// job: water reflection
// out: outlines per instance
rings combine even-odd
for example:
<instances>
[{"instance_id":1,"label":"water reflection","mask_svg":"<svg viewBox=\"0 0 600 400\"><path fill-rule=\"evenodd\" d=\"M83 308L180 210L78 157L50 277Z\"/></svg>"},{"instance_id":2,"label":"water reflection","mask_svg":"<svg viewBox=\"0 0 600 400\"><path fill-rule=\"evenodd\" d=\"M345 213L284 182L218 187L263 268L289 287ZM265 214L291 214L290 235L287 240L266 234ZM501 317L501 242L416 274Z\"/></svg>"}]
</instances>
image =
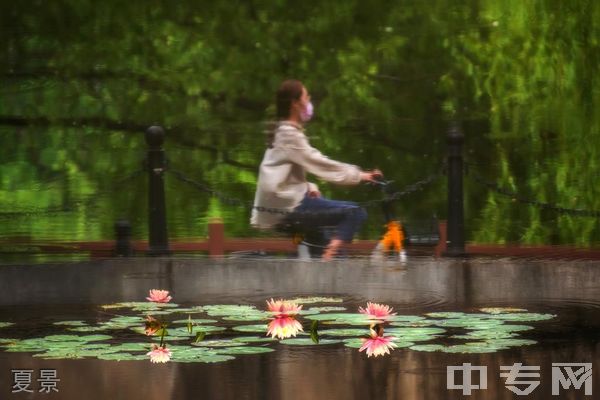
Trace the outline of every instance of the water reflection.
<instances>
[{"instance_id":1,"label":"water reflection","mask_svg":"<svg viewBox=\"0 0 600 400\"><path fill-rule=\"evenodd\" d=\"M153 363L166 363L171 359L172 355L171 351L164 345L160 345L152 344L152 350L146 354L150 357L150 361Z\"/></svg>"},{"instance_id":2,"label":"water reflection","mask_svg":"<svg viewBox=\"0 0 600 400\"><path fill-rule=\"evenodd\" d=\"M155 318L149 315L146 317L145 328L145 334L148 336L152 336L156 334L159 330L163 328L163 325Z\"/></svg>"},{"instance_id":3,"label":"water reflection","mask_svg":"<svg viewBox=\"0 0 600 400\"><path fill-rule=\"evenodd\" d=\"M384 323L390 318L398 313L392 312L393 308L388 305L376 303L368 302L366 308L359 307L359 313L363 314L371 321L369 329L369 337L365 338L360 338L363 344L359 349L359 351L366 351L367 357L376 356L374 357L381 356L391 353L389 352L398 346L394 342L397 337L389 336L384 336Z\"/></svg>"},{"instance_id":4,"label":"water reflection","mask_svg":"<svg viewBox=\"0 0 600 400\"><path fill-rule=\"evenodd\" d=\"M390 351L398 346L393 341L397 339L392 336L384 336L384 332L383 323L373 324L370 327L370 338L361 338L363 344L358 351L362 351L366 350L367 357L376 356L374 357L390 354Z\"/></svg>"},{"instance_id":5,"label":"water reflection","mask_svg":"<svg viewBox=\"0 0 600 400\"><path fill-rule=\"evenodd\" d=\"M293 336L295 337L299 332L303 331L302 325L297 321L295 317L287 316L274 318L268 325L267 335L271 335L273 338L278 337L279 339L283 339L288 338Z\"/></svg>"},{"instance_id":6,"label":"water reflection","mask_svg":"<svg viewBox=\"0 0 600 400\"><path fill-rule=\"evenodd\" d=\"M54 321L51 327L41 325L38 329L47 331L45 337L0 338L0 346L11 352L35 352L34 356L51 359L95 357L104 360L139 360L143 352L152 362L163 363L171 360L179 362L221 362L235 359L236 355L258 354L276 351L273 340L279 339L278 344L306 346L342 344L366 353L369 358L387 355L398 347L407 347L415 351L453 353L485 353L534 344L535 340L520 337L519 333L535 329L530 324L554 319L556 315L534 313L518 308L482 308L479 313L452 312L431 312L424 315L397 315L389 305L371 302L365 307L357 307L358 313L338 312L342 307L313 307L303 311L302 302L338 302L337 298L298 298L298 302L287 300L267 300L267 310L263 311L251 305L230 304L183 307L163 300L171 298L167 291L151 290L149 298L157 301L116 303L102 306L102 315L112 317L108 320L97 320L93 323L82 320ZM299 318L302 312L311 323L310 332L306 334ZM18 332L23 329L20 324L0 323L0 328L4 326ZM131 339L131 331L151 340L143 342L139 338ZM192 314L201 314L223 319L192 318ZM265 334L268 338L249 336L254 332ZM231 321L246 322L241 325L231 327ZM123 309L120 315L105 311ZM319 323L323 323L328 328L319 330ZM311 337L290 339L299 335ZM187 319L180 319L180 314L187 315ZM206 341L206 335L215 335Z\"/></svg>"},{"instance_id":7,"label":"water reflection","mask_svg":"<svg viewBox=\"0 0 600 400\"><path fill-rule=\"evenodd\" d=\"M160 344L151 344L151 350L145 354L149 356L152 363L167 363L171 358L172 354L164 342L164 338L167 331L167 325L164 321L160 321L152 316L151 315L147 315L145 323L145 328L144 332L148 336L160 335ZM159 303L168 303L172 298L167 290L151 289L149 292L149 296L145 298L150 302ZM187 329L190 329L189 324Z\"/></svg>"},{"instance_id":8,"label":"water reflection","mask_svg":"<svg viewBox=\"0 0 600 400\"><path fill-rule=\"evenodd\" d=\"M267 301L267 308L269 312L273 314L274 318L272 318L268 325L267 336L269 335L273 338L285 339L294 336L303 331L303 328L300 322L296 320L296 315L301 311L302 306L290 301L281 299L276 301L272 299Z\"/></svg>"}]
</instances>

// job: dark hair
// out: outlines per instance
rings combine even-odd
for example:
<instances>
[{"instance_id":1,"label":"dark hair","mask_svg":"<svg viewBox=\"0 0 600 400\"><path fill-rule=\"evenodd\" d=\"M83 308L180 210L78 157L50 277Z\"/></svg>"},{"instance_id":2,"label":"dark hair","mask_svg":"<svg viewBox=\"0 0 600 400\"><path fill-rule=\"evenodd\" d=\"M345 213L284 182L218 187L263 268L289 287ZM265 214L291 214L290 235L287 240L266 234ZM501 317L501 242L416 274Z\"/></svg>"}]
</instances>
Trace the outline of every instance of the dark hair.
<instances>
[{"instance_id":1,"label":"dark hair","mask_svg":"<svg viewBox=\"0 0 600 400\"><path fill-rule=\"evenodd\" d=\"M304 85L299 80L290 79L281 83L276 93L276 116L278 120L289 118L290 114L292 101L301 99Z\"/></svg>"},{"instance_id":2,"label":"dark hair","mask_svg":"<svg viewBox=\"0 0 600 400\"><path fill-rule=\"evenodd\" d=\"M301 99L304 85L299 80L289 79L281 83L276 93L276 120L278 121L289 118L291 109L292 101ZM267 146L271 149L274 139L276 125L276 123L269 127L267 138Z\"/></svg>"}]
</instances>

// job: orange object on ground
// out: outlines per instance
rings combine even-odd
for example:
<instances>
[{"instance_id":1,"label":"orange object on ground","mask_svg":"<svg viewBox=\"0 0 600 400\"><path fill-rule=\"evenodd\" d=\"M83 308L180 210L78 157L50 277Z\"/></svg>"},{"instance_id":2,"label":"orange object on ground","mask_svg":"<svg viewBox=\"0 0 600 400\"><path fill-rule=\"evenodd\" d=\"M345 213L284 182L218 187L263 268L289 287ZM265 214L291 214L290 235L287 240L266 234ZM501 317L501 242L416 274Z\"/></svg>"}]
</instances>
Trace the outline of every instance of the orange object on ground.
<instances>
[{"instance_id":1,"label":"orange object on ground","mask_svg":"<svg viewBox=\"0 0 600 400\"><path fill-rule=\"evenodd\" d=\"M383 247L383 251L386 252L392 250L397 251L395 252L400 253L403 248L404 233L403 232L399 221L391 221L387 223L387 230L380 242Z\"/></svg>"}]
</instances>

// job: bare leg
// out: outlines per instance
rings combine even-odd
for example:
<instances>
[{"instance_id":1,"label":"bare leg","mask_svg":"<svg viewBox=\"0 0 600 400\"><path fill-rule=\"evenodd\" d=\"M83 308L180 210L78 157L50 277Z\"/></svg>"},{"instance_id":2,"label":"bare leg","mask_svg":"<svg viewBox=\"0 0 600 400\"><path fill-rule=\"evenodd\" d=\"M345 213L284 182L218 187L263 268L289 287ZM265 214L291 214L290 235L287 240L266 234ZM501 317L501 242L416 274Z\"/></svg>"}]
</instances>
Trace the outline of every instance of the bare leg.
<instances>
[{"instance_id":1,"label":"bare leg","mask_svg":"<svg viewBox=\"0 0 600 400\"><path fill-rule=\"evenodd\" d=\"M343 244L343 241L339 239L331 239L325 251L322 256L323 261L331 261L338 251Z\"/></svg>"}]
</instances>

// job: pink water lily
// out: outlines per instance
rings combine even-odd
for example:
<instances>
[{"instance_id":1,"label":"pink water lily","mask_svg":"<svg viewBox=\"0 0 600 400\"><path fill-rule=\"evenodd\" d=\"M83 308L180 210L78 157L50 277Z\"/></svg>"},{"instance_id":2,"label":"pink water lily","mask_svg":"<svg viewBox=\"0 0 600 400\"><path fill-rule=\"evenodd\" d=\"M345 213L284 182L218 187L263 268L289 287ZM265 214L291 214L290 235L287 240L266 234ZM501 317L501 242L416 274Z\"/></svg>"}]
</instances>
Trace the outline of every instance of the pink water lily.
<instances>
[{"instance_id":1,"label":"pink water lily","mask_svg":"<svg viewBox=\"0 0 600 400\"><path fill-rule=\"evenodd\" d=\"M171 358L172 354L170 350L164 346L159 346L155 344L152 344L152 350L145 355L150 355L150 361L153 363L164 363L168 362Z\"/></svg>"},{"instance_id":2,"label":"pink water lily","mask_svg":"<svg viewBox=\"0 0 600 400\"><path fill-rule=\"evenodd\" d=\"M275 300L271 299L269 302L267 299L267 309L276 316L291 316L299 313L302 309L302 305L299 305L293 302L281 299L279 300Z\"/></svg>"},{"instance_id":3,"label":"pink water lily","mask_svg":"<svg viewBox=\"0 0 600 400\"><path fill-rule=\"evenodd\" d=\"M394 309L387 305L369 302L368 301L366 309L359 307L359 312L367 316L372 319L385 319L397 314L392 312Z\"/></svg>"},{"instance_id":4,"label":"pink water lily","mask_svg":"<svg viewBox=\"0 0 600 400\"><path fill-rule=\"evenodd\" d=\"M383 336L383 330L380 326L377 331L372 328L370 330L370 338L361 338L363 344L358 351L366 350L367 357L375 356L376 357L391 353L389 352L398 346L392 341L397 338L390 336Z\"/></svg>"},{"instance_id":5,"label":"pink water lily","mask_svg":"<svg viewBox=\"0 0 600 400\"><path fill-rule=\"evenodd\" d=\"M173 297L169 296L169 291L166 290L152 289L149 292L149 297L145 297L149 301L160 303L165 303L169 302L172 298Z\"/></svg>"},{"instance_id":6,"label":"pink water lily","mask_svg":"<svg viewBox=\"0 0 600 400\"><path fill-rule=\"evenodd\" d=\"M267 337L269 334L273 338L277 337L280 339L288 338L292 336L296 336L298 332L304 331L302 325L292 316L280 316L273 319L268 325Z\"/></svg>"}]
</instances>

